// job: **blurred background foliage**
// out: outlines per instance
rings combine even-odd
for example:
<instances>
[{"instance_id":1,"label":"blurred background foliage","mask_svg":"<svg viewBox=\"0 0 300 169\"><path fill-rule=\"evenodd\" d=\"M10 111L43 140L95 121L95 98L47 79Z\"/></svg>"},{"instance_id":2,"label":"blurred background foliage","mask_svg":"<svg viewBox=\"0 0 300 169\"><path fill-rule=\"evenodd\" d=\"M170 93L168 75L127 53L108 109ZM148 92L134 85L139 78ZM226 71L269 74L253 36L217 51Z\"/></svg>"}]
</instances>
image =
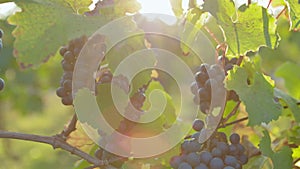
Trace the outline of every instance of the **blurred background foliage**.
<instances>
[{"instance_id":1,"label":"blurred background foliage","mask_svg":"<svg viewBox=\"0 0 300 169\"><path fill-rule=\"evenodd\" d=\"M58 86L62 72L60 64L61 59L58 56L51 58L47 64L43 64L39 69L20 70L13 55L13 43L14 39L12 33L14 26L9 25L6 19L0 21L0 27L5 33L3 37L3 41L4 47L0 54L0 77L4 79L6 83L5 90L0 93L0 130L15 131L43 135L53 135L59 133L64 127L73 114L73 110L61 104L60 99L56 96L55 91ZM30 169L36 169L43 168L47 169L60 168L73 168L75 162L79 159L63 151L59 150L53 151L52 147L48 145L14 140L0 139L0 160L1 162L0 169L19 169L23 168Z\"/></svg>"}]
</instances>

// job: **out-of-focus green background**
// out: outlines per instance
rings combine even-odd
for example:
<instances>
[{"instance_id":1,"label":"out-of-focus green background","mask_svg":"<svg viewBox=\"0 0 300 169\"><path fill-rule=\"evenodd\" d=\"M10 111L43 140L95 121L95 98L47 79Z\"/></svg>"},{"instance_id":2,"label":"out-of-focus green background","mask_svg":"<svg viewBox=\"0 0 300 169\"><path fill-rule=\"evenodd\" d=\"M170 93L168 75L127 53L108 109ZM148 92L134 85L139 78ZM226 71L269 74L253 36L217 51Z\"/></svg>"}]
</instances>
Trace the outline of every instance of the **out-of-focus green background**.
<instances>
[{"instance_id":1,"label":"out-of-focus green background","mask_svg":"<svg viewBox=\"0 0 300 169\"><path fill-rule=\"evenodd\" d=\"M50 136L61 132L68 121L73 115L73 109L62 105L59 99L54 92L59 85L60 78L62 71L60 64L61 58L58 56L51 58L48 64L44 64L38 69L21 71L13 55L13 42L12 31L15 28L7 23L6 18L0 21L0 28L4 31L3 42L4 47L1 51L0 56L0 77L4 79L6 84L4 91L0 92L0 130L4 130L11 131ZM0 169L55 169L67 169L73 167L78 158L58 149L54 151L52 147L48 145L31 142L5 139L0 139Z\"/></svg>"}]
</instances>

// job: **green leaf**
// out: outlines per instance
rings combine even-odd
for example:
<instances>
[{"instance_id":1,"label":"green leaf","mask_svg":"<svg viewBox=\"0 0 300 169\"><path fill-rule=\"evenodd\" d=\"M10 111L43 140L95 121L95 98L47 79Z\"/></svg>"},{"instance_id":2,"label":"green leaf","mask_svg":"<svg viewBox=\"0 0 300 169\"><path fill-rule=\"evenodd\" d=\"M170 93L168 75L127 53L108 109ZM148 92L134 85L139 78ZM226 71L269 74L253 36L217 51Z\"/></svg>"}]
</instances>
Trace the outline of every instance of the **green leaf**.
<instances>
[{"instance_id":1,"label":"green leaf","mask_svg":"<svg viewBox=\"0 0 300 169\"><path fill-rule=\"evenodd\" d=\"M243 166L243 169L251 169L255 168L260 169L270 169L272 166L271 162L267 157L260 155L261 156L257 156L250 158L250 159L247 164Z\"/></svg>"},{"instance_id":2,"label":"green leaf","mask_svg":"<svg viewBox=\"0 0 300 169\"><path fill-rule=\"evenodd\" d=\"M271 144L271 139L268 133L268 131L264 131L264 133L263 131L264 135L261 140L259 144L259 147L262 152L262 154L268 157L271 157L272 156L274 152L272 151Z\"/></svg>"},{"instance_id":3,"label":"green leaf","mask_svg":"<svg viewBox=\"0 0 300 169\"><path fill-rule=\"evenodd\" d=\"M271 15L267 13L265 9L260 6L256 4L252 4L247 7L244 11L236 10L233 2L229 0L212 0L210 1L205 1L204 6L204 10L209 12L217 19L219 24L223 29L225 33L226 38L226 42L229 46L230 52L236 54L242 54L249 50L256 51L258 47L265 44L270 47L274 47L276 41L276 37L275 30L276 29L275 20Z\"/></svg>"},{"instance_id":4,"label":"green leaf","mask_svg":"<svg viewBox=\"0 0 300 169\"><path fill-rule=\"evenodd\" d=\"M145 118L146 119L147 119L154 115L159 116L158 120L162 121L156 126L156 128L160 128L164 126L168 126L175 122L176 118L177 118L176 113L175 107L173 103L172 97L168 94L160 83L155 81L152 81L149 86L146 92L145 93L147 98L144 104L143 109L147 109L151 106L153 110L141 116L141 119ZM165 108L162 110L157 109L160 107L162 106ZM161 111L162 113L160 116L156 113L160 113ZM161 94L156 93L158 90ZM163 102L162 99L167 99ZM162 95L165 98L161 98ZM165 102L165 104L162 103Z\"/></svg>"},{"instance_id":5,"label":"green leaf","mask_svg":"<svg viewBox=\"0 0 300 169\"><path fill-rule=\"evenodd\" d=\"M277 152L273 152L272 148L271 147L271 139L269 135L268 131L264 131L264 136L261 140L260 144L259 145L260 149L264 155L270 158L272 158L271 159L273 163L274 169L292 168L293 161L292 156L292 151L289 147L285 146L281 148L282 149Z\"/></svg>"},{"instance_id":6,"label":"green leaf","mask_svg":"<svg viewBox=\"0 0 300 169\"><path fill-rule=\"evenodd\" d=\"M288 6L290 18L290 23L291 21L290 28L293 29L299 29L300 27L300 4L295 0L286 0Z\"/></svg>"},{"instance_id":7,"label":"green leaf","mask_svg":"<svg viewBox=\"0 0 300 169\"><path fill-rule=\"evenodd\" d=\"M182 2L182 0L169 0L171 4L173 12L174 13L176 17L180 17L183 13Z\"/></svg>"},{"instance_id":8,"label":"green leaf","mask_svg":"<svg viewBox=\"0 0 300 169\"><path fill-rule=\"evenodd\" d=\"M276 120L280 116L282 108L280 104L274 101L274 87L269 83L270 79L266 79L262 73L257 71L253 62L247 62L241 67L234 67L234 69L230 71L226 81L226 85L227 89L236 91L240 98L244 103L246 107L246 111L248 112L249 116L249 126L259 125L263 122L268 123L273 120ZM250 82L250 84L247 83Z\"/></svg>"},{"instance_id":9,"label":"green leaf","mask_svg":"<svg viewBox=\"0 0 300 169\"><path fill-rule=\"evenodd\" d=\"M45 1L43 0L30 0L26 1L20 0L13 1L23 10L8 18L10 23L17 26L13 33L16 38L14 45L15 49L14 53L22 68L35 67L39 66L42 62L46 62L50 56L54 55L57 50L60 46L65 44L70 40L80 36L84 34L89 35L106 22L103 17L86 17L76 14L70 4L62 0Z\"/></svg>"},{"instance_id":10,"label":"green leaf","mask_svg":"<svg viewBox=\"0 0 300 169\"><path fill-rule=\"evenodd\" d=\"M300 87L299 89L300 83L300 75L298 72L300 68L300 65L298 64L293 63L289 62L286 62L279 67L275 73L275 76L280 77L284 79L285 85L289 93L289 94L298 99L300 99Z\"/></svg>"},{"instance_id":11,"label":"green leaf","mask_svg":"<svg viewBox=\"0 0 300 169\"><path fill-rule=\"evenodd\" d=\"M274 154L272 158L271 157L274 167L274 169L292 168L293 166L292 152L290 148L286 146L284 146L281 150Z\"/></svg>"},{"instance_id":12,"label":"green leaf","mask_svg":"<svg viewBox=\"0 0 300 169\"><path fill-rule=\"evenodd\" d=\"M89 7L92 3L92 0L66 0L66 1L72 8L75 13L77 13L81 14L87 11L89 11Z\"/></svg>"},{"instance_id":13,"label":"green leaf","mask_svg":"<svg viewBox=\"0 0 300 169\"><path fill-rule=\"evenodd\" d=\"M297 104L297 100L296 100L287 94L280 90L276 88L275 87L274 94L275 96L281 99L286 103L288 107L292 112L293 113L295 118L297 122L300 122L300 109L298 105Z\"/></svg>"}]
</instances>

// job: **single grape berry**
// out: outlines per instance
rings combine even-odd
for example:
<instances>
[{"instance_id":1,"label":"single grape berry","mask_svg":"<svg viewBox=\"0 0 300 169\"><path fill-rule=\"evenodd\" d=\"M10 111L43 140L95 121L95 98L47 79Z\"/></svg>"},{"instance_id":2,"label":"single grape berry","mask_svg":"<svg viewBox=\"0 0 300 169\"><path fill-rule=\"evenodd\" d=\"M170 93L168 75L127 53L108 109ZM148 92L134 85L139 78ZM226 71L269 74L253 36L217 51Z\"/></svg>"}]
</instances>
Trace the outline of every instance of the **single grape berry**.
<instances>
[{"instance_id":1,"label":"single grape berry","mask_svg":"<svg viewBox=\"0 0 300 169\"><path fill-rule=\"evenodd\" d=\"M230 166L235 167L238 162L238 159L237 161L236 157L228 155L228 156L225 157L224 161L226 165Z\"/></svg>"},{"instance_id":2,"label":"single grape berry","mask_svg":"<svg viewBox=\"0 0 300 169\"><path fill-rule=\"evenodd\" d=\"M72 105L73 103L73 99L71 95L67 95L69 96L62 97L62 103L65 105Z\"/></svg>"},{"instance_id":3,"label":"single grape berry","mask_svg":"<svg viewBox=\"0 0 300 169\"><path fill-rule=\"evenodd\" d=\"M3 90L5 85L5 81L1 78L0 79L0 91L2 91Z\"/></svg>"},{"instance_id":4,"label":"single grape berry","mask_svg":"<svg viewBox=\"0 0 300 169\"><path fill-rule=\"evenodd\" d=\"M203 163L201 163L201 164L195 167L195 169L210 169L207 167L208 166Z\"/></svg>"},{"instance_id":5,"label":"single grape berry","mask_svg":"<svg viewBox=\"0 0 300 169\"><path fill-rule=\"evenodd\" d=\"M205 125L203 121L199 119L196 119L193 123L193 129L196 131L201 131L201 130L204 126Z\"/></svg>"},{"instance_id":6,"label":"single grape berry","mask_svg":"<svg viewBox=\"0 0 300 169\"><path fill-rule=\"evenodd\" d=\"M230 142L233 144L238 144L240 141L240 136L238 134L234 133L230 136Z\"/></svg>"},{"instance_id":7,"label":"single grape berry","mask_svg":"<svg viewBox=\"0 0 300 169\"><path fill-rule=\"evenodd\" d=\"M192 166L194 167L200 164L200 158L198 154L194 152L190 153L186 156L185 161L186 159L186 163L187 162Z\"/></svg>"},{"instance_id":8,"label":"single grape berry","mask_svg":"<svg viewBox=\"0 0 300 169\"><path fill-rule=\"evenodd\" d=\"M222 157L222 152L218 147L217 149L216 147L212 149L212 156L215 157Z\"/></svg>"},{"instance_id":9,"label":"single grape berry","mask_svg":"<svg viewBox=\"0 0 300 169\"><path fill-rule=\"evenodd\" d=\"M192 169L191 165L187 164L189 163L183 162L179 165L178 169Z\"/></svg>"},{"instance_id":10,"label":"single grape berry","mask_svg":"<svg viewBox=\"0 0 300 169\"><path fill-rule=\"evenodd\" d=\"M62 97L64 97L68 95L64 88L63 87L59 87L56 91L57 96Z\"/></svg>"},{"instance_id":11,"label":"single grape berry","mask_svg":"<svg viewBox=\"0 0 300 169\"><path fill-rule=\"evenodd\" d=\"M200 161L206 164L210 164L209 163L213 157L210 152L206 151L202 151L200 154Z\"/></svg>"},{"instance_id":12,"label":"single grape berry","mask_svg":"<svg viewBox=\"0 0 300 169\"><path fill-rule=\"evenodd\" d=\"M227 143L223 142L219 142L216 144L217 148L221 150L221 152L226 153L229 151L229 148Z\"/></svg>"},{"instance_id":13,"label":"single grape berry","mask_svg":"<svg viewBox=\"0 0 300 169\"><path fill-rule=\"evenodd\" d=\"M224 166L223 160L221 159L222 158L216 157L212 159L209 164L210 168L211 169L222 169Z\"/></svg>"},{"instance_id":14,"label":"single grape berry","mask_svg":"<svg viewBox=\"0 0 300 169\"><path fill-rule=\"evenodd\" d=\"M170 163L171 167L176 168L178 168L180 164L183 160L182 160L181 156L175 156L171 158Z\"/></svg>"},{"instance_id":15,"label":"single grape berry","mask_svg":"<svg viewBox=\"0 0 300 169\"><path fill-rule=\"evenodd\" d=\"M64 56L64 55L68 50L68 48L66 47L62 47L59 51L60 55L63 56Z\"/></svg>"}]
</instances>

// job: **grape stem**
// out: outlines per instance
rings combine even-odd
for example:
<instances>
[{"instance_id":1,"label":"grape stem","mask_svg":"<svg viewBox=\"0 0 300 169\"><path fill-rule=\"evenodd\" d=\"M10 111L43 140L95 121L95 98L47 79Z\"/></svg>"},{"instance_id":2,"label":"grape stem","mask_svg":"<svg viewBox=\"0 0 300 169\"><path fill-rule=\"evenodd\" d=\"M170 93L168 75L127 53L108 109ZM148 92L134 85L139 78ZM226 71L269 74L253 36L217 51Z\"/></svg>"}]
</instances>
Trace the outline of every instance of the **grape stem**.
<instances>
[{"instance_id":1,"label":"grape stem","mask_svg":"<svg viewBox=\"0 0 300 169\"><path fill-rule=\"evenodd\" d=\"M248 120L248 117L244 117L244 118L239 119L229 123L224 124L219 126L218 128L224 128L228 126L233 125L240 122L247 120Z\"/></svg>"},{"instance_id":2,"label":"grape stem","mask_svg":"<svg viewBox=\"0 0 300 169\"><path fill-rule=\"evenodd\" d=\"M57 136L61 136L62 138L62 139L66 140L72 132L76 130L77 118L76 114L74 114L71 120L64 130Z\"/></svg>"},{"instance_id":3,"label":"grape stem","mask_svg":"<svg viewBox=\"0 0 300 169\"><path fill-rule=\"evenodd\" d=\"M230 118L236 114L239 107L241 103L241 101L238 101L238 102L233 109L227 116L227 117L222 120L222 124L225 124Z\"/></svg>"},{"instance_id":4,"label":"grape stem","mask_svg":"<svg viewBox=\"0 0 300 169\"><path fill-rule=\"evenodd\" d=\"M29 141L47 144L52 146L55 149L60 148L77 156L96 166L100 166L107 165L107 161L96 159L98 158L93 157L79 149L69 144L63 139L62 139L60 135L48 136L44 136L38 135L28 134L13 132L4 131L0 131L0 138L16 139L19 140Z\"/></svg>"}]
</instances>

